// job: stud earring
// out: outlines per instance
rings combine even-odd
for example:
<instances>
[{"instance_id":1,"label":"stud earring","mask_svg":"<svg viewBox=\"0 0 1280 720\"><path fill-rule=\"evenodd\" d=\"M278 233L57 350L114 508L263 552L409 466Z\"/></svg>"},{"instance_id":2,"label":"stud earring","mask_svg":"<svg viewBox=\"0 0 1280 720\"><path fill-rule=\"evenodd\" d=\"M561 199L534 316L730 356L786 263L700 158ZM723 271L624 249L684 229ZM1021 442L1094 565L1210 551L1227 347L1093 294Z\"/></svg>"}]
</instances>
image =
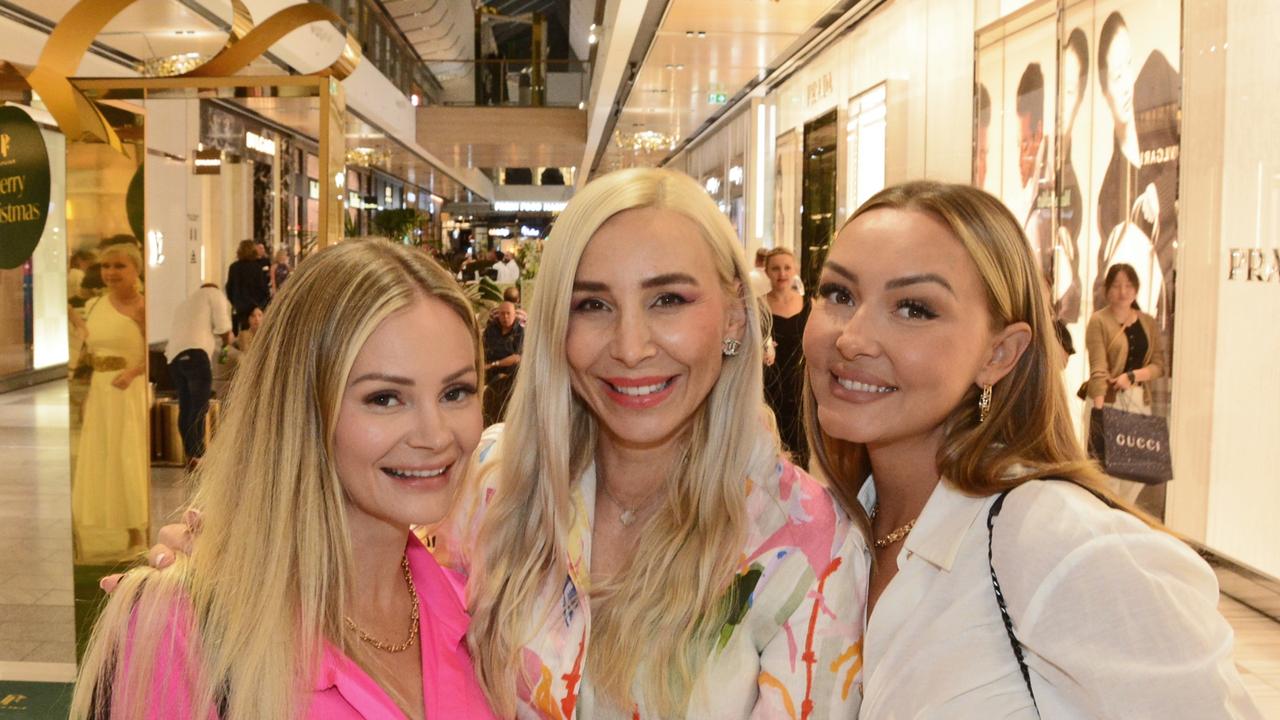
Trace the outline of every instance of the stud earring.
<instances>
[{"instance_id":1,"label":"stud earring","mask_svg":"<svg viewBox=\"0 0 1280 720\"><path fill-rule=\"evenodd\" d=\"M993 390L991 385L984 385L980 396L978 405L979 409L979 420L980 424L986 421L991 407Z\"/></svg>"},{"instance_id":2,"label":"stud earring","mask_svg":"<svg viewBox=\"0 0 1280 720\"><path fill-rule=\"evenodd\" d=\"M722 354L727 357L733 357L739 354L741 347L741 343L737 339L731 338L724 338L722 341Z\"/></svg>"}]
</instances>

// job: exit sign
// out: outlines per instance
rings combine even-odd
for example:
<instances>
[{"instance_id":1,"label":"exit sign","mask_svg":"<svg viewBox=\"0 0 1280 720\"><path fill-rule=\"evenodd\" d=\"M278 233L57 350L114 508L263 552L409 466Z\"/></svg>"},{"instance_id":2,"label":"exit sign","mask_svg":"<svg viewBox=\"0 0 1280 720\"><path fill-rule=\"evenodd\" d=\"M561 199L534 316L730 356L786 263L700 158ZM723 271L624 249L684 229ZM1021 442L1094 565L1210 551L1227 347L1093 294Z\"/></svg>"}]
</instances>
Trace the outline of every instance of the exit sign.
<instances>
[{"instance_id":1,"label":"exit sign","mask_svg":"<svg viewBox=\"0 0 1280 720\"><path fill-rule=\"evenodd\" d=\"M708 103L714 105L725 104L728 97L726 93L722 93L713 92L708 95Z\"/></svg>"}]
</instances>

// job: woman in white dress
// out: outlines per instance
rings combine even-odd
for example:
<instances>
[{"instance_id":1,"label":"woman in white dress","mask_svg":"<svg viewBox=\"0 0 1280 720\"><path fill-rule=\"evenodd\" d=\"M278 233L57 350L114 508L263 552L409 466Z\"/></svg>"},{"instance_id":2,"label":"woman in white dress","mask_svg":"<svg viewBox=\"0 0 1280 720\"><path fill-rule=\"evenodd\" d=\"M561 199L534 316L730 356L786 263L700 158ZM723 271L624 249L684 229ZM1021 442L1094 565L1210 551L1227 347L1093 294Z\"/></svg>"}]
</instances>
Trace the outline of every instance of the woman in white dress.
<instances>
[{"instance_id":1,"label":"woman in white dress","mask_svg":"<svg viewBox=\"0 0 1280 720\"><path fill-rule=\"evenodd\" d=\"M146 377L147 352L144 333L145 299L140 289L141 255L137 245L130 237L107 245L101 252L101 269L106 292L86 305L83 331L93 371L85 404L72 485L72 511L79 562L109 562L146 548L149 507L148 486L148 397Z\"/></svg>"}]
</instances>

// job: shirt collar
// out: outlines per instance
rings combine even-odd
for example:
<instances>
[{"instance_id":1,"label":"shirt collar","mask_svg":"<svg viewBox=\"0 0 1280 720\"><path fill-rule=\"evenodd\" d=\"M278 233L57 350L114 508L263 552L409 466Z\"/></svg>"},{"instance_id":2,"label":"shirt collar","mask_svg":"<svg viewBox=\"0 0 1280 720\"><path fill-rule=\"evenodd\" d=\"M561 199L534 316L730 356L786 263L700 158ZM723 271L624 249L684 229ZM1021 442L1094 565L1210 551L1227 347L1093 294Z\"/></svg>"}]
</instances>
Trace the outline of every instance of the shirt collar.
<instances>
[{"instance_id":1,"label":"shirt collar","mask_svg":"<svg viewBox=\"0 0 1280 720\"><path fill-rule=\"evenodd\" d=\"M935 488L903 545L898 561L900 567L910 555L916 555L943 571L950 571L965 535L978 517L989 498L968 496L956 489L943 478ZM873 479L869 477L858 494L858 500L869 513L876 503L876 494Z\"/></svg>"}]
</instances>

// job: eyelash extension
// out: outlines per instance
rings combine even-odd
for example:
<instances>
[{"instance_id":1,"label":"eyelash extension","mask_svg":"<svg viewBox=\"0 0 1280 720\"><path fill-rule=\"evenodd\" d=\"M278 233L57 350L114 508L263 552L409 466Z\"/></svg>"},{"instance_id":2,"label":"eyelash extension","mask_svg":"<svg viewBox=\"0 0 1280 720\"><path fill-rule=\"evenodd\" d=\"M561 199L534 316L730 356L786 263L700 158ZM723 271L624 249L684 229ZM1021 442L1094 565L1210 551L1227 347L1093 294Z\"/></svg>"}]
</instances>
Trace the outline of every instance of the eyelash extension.
<instances>
[{"instance_id":1,"label":"eyelash extension","mask_svg":"<svg viewBox=\"0 0 1280 720\"><path fill-rule=\"evenodd\" d=\"M471 384L462 384L453 386L452 386L445 391L442 396L446 397L451 394L459 391L469 396L474 396L478 394L478 390L476 386Z\"/></svg>"},{"instance_id":2,"label":"eyelash extension","mask_svg":"<svg viewBox=\"0 0 1280 720\"><path fill-rule=\"evenodd\" d=\"M821 297L826 298L834 293L841 293L850 297L852 297L852 293L845 287L836 283L828 282L820 285L818 289L818 295Z\"/></svg>"},{"instance_id":3,"label":"eyelash extension","mask_svg":"<svg viewBox=\"0 0 1280 720\"><path fill-rule=\"evenodd\" d=\"M905 299L899 301L896 306L900 309L907 309L912 312L918 313L923 316L923 319L933 319L939 316L928 304L917 300Z\"/></svg>"}]
</instances>

